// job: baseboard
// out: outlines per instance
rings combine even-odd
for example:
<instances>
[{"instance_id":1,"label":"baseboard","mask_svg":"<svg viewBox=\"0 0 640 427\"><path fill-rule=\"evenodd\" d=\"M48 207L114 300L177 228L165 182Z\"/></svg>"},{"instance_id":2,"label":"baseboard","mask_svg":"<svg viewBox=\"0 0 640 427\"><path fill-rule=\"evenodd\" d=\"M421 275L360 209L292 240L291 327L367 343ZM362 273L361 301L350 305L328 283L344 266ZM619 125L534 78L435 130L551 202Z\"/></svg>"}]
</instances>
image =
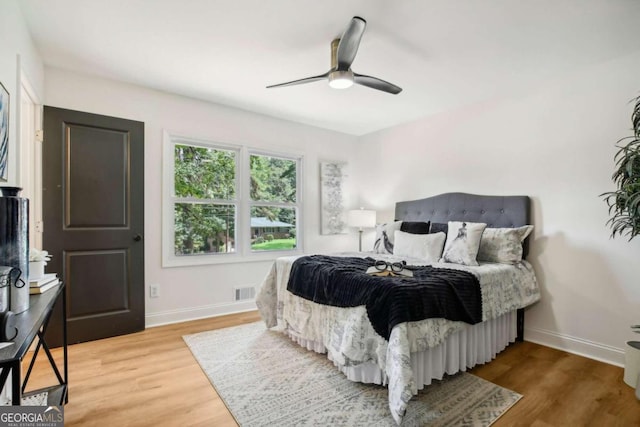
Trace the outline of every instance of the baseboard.
<instances>
[{"instance_id":1,"label":"baseboard","mask_svg":"<svg viewBox=\"0 0 640 427\"><path fill-rule=\"evenodd\" d=\"M208 305L175 310L171 310L147 314L145 317L145 325L147 328L193 320L243 312L257 310L257 307L254 300L243 301Z\"/></svg>"},{"instance_id":2,"label":"baseboard","mask_svg":"<svg viewBox=\"0 0 640 427\"><path fill-rule=\"evenodd\" d=\"M557 349L624 368L624 349L618 348L595 342L547 330L535 328L525 328L524 340ZM217 316L257 310L254 300L229 303L225 303L152 313L145 316L145 324L147 328Z\"/></svg>"},{"instance_id":3,"label":"baseboard","mask_svg":"<svg viewBox=\"0 0 640 427\"><path fill-rule=\"evenodd\" d=\"M525 328L524 340L528 341L564 351L624 368L624 349L618 348L595 342L547 330L534 328Z\"/></svg>"}]
</instances>

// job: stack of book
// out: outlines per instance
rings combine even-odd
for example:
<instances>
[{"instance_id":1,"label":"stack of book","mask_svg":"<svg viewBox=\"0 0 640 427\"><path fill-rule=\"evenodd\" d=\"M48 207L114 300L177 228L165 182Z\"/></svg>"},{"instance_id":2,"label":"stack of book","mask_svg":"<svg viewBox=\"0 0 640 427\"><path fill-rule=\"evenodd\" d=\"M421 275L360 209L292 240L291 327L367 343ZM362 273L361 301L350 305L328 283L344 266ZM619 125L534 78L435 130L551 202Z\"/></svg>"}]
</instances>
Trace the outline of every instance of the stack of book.
<instances>
[{"instance_id":1,"label":"stack of book","mask_svg":"<svg viewBox=\"0 0 640 427\"><path fill-rule=\"evenodd\" d=\"M56 273L47 273L42 276L36 279L30 277L29 284L29 294L41 294L52 288L58 284L59 280Z\"/></svg>"}]
</instances>

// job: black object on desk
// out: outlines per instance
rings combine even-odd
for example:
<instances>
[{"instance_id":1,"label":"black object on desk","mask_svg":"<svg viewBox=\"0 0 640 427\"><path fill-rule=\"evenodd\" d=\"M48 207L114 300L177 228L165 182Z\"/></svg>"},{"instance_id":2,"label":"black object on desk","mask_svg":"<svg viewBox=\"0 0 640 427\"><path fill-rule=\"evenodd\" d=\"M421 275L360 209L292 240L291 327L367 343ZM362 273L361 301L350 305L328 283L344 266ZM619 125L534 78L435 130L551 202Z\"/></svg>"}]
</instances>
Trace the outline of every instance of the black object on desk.
<instances>
[{"instance_id":1,"label":"black object on desk","mask_svg":"<svg viewBox=\"0 0 640 427\"><path fill-rule=\"evenodd\" d=\"M30 306L27 310L14 316L15 326L18 330L17 336L12 340L13 344L0 349L0 389L4 389L10 372L12 376L12 405L20 405L22 397L48 391L47 406L58 406L68 403L67 387L68 383L67 334L66 323L66 300L64 283L60 284L42 294L30 296ZM63 323L63 375L61 374L46 342L44 337L55 302L62 295ZM36 359L41 349L44 351L57 378L58 384L53 386L24 393ZM21 378L21 363L30 348L36 337L38 337L38 341L23 382Z\"/></svg>"}]
</instances>

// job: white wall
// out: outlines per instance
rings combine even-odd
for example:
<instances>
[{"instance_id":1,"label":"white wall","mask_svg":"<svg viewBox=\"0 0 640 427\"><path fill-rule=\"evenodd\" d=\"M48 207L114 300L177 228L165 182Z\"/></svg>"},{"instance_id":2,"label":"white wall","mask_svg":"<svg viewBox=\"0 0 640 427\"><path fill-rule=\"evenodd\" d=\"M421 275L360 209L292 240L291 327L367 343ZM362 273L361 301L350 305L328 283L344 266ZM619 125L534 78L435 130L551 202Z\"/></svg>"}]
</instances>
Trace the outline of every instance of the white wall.
<instances>
[{"instance_id":1,"label":"white wall","mask_svg":"<svg viewBox=\"0 0 640 427\"><path fill-rule=\"evenodd\" d=\"M145 121L146 282L161 284L161 297L147 300L147 325L151 325L250 308L250 304L232 304L232 287L258 284L268 269L270 262L162 269L161 264L161 154L163 128L189 135L268 148L292 149L305 152L305 227L307 252L349 250L357 243L356 236L319 236L318 161L322 159L350 161L350 195L359 194L351 205L377 209L379 220L392 219L395 201L415 199L450 191L460 191L481 194L528 194L533 200L535 230L529 260L534 264L542 290L542 300L527 311L525 339L622 365L624 341L634 338L628 325L640 322L640 288L638 269L640 240L609 239L607 208L598 194L615 188L610 180L614 165L615 141L630 133L630 99L640 93L639 69L640 53L599 64L589 65L522 93L472 106L357 138L135 86L47 68L45 100L48 105ZM372 232L365 234L365 245L372 246Z\"/></svg>"},{"instance_id":2,"label":"white wall","mask_svg":"<svg viewBox=\"0 0 640 427\"><path fill-rule=\"evenodd\" d=\"M1 0L0 5L0 81L10 94L10 124L8 156L8 177L7 182L1 185L18 186L18 142L19 138L18 95L20 87L19 72L24 73L38 96L43 98L44 78L44 72L42 60L32 41L16 0Z\"/></svg>"},{"instance_id":3,"label":"white wall","mask_svg":"<svg viewBox=\"0 0 640 427\"><path fill-rule=\"evenodd\" d=\"M395 201L416 199L447 192L459 191L480 194L525 194L532 197L535 229L529 259L533 262L542 290L542 300L527 311L525 339L622 365L624 341L634 338L628 325L640 323L640 238L628 243L625 238L612 240L605 223L608 218L606 205L598 194L615 189L610 179L614 166L615 141L631 134L631 99L640 93L640 53L609 62L585 67L530 91L388 129L360 138L356 174L360 183L360 204L378 209L385 219L392 219Z\"/></svg>"},{"instance_id":4,"label":"white wall","mask_svg":"<svg viewBox=\"0 0 640 427\"><path fill-rule=\"evenodd\" d=\"M254 302L233 303L233 287L257 286L268 272L271 262L258 262L174 268L161 268L162 153L163 130L168 129L182 135L202 138L220 142L244 144L254 147L284 151L291 150L304 155L304 246L305 252L353 250L357 242L355 234L332 236L320 236L319 175L319 160L351 161L355 157L356 137L271 118L265 116L140 87L46 67L45 92L45 104L52 106L141 121L145 123L145 252L146 306L147 326L255 308ZM148 298L149 284L160 284L160 298ZM353 194L354 180L347 179L347 194Z\"/></svg>"}]
</instances>

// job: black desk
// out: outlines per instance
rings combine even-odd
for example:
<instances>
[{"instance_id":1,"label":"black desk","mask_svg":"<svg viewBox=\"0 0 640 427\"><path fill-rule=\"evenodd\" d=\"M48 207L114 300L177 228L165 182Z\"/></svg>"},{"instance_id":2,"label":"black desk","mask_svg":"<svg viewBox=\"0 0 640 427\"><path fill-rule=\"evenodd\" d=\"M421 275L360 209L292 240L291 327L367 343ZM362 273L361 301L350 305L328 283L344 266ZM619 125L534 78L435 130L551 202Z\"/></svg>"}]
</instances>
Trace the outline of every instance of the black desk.
<instances>
[{"instance_id":1,"label":"black desk","mask_svg":"<svg viewBox=\"0 0 640 427\"><path fill-rule=\"evenodd\" d=\"M8 376L12 374L12 405L21 405L21 397L48 391L47 405L52 406L59 406L68 402L67 388L68 378L66 307L65 284L61 284L40 295L30 295L30 306L28 310L15 316L18 333L11 345L0 349L0 390L4 389ZM63 327L63 353L64 375L61 375L44 337L55 302L62 295ZM41 349L44 351L55 374L59 384L49 387L32 391L25 393L26 386L36 359ZM30 348L36 337L38 337L38 341L23 382L21 372L21 363Z\"/></svg>"}]
</instances>

